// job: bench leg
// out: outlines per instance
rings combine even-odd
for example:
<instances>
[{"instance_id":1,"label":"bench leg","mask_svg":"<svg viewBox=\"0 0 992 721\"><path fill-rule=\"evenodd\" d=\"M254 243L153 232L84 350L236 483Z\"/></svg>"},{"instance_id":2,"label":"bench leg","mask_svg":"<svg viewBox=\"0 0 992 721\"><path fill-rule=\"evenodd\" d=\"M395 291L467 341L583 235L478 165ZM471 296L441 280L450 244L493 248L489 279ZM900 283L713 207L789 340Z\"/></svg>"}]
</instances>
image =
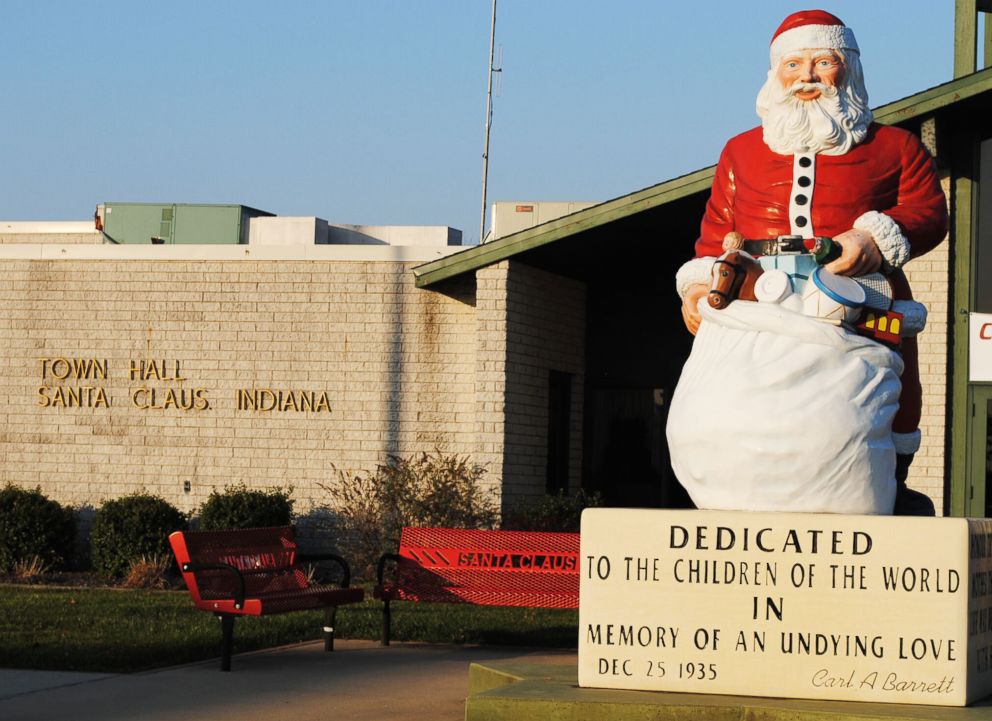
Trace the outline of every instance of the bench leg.
<instances>
[{"instance_id":1,"label":"bench leg","mask_svg":"<svg viewBox=\"0 0 992 721\"><path fill-rule=\"evenodd\" d=\"M221 622L222 630L221 671L225 672L229 672L231 668L231 660L233 641L233 632L235 619L235 615L221 614L219 618Z\"/></svg>"},{"instance_id":2,"label":"bench leg","mask_svg":"<svg viewBox=\"0 0 992 721\"><path fill-rule=\"evenodd\" d=\"M390 601L386 598L383 602L383 621L381 646L390 646L390 626L391 618Z\"/></svg>"},{"instance_id":3,"label":"bench leg","mask_svg":"<svg viewBox=\"0 0 992 721\"><path fill-rule=\"evenodd\" d=\"M336 607L327 607L325 610L325 621L323 629L324 645L325 652L329 652L334 650L334 637L335 629Z\"/></svg>"}]
</instances>

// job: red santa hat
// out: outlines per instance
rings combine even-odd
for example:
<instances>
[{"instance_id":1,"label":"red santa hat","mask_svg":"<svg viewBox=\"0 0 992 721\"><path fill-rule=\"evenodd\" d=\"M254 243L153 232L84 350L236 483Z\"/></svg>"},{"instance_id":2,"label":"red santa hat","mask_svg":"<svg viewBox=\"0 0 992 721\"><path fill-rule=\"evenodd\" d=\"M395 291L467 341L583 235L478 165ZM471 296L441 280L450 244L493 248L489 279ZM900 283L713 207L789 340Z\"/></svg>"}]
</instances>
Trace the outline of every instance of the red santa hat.
<instances>
[{"instance_id":1,"label":"red santa hat","mask_svg":"<svg viewBox=\"0 0 992 721\"><path fill-rule=\"evenodd\" d=\"M770 63L774 68L783 55L797 50L825 48L859 52L853 31L849 28L837 17L823 10L804 10L789 15L778 28L773 36L770 47Z\"/></svg>"}]
</instances>

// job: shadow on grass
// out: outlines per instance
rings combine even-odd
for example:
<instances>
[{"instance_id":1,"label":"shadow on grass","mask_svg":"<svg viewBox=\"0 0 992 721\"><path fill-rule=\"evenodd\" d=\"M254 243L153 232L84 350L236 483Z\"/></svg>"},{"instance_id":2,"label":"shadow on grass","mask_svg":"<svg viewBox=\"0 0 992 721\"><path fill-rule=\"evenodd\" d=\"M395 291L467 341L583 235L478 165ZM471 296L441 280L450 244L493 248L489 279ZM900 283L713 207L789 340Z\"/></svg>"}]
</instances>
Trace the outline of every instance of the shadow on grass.
<instances>
[{"instance_id":1,"label":"shadow on grass","mask_svg":"<svg viewBox=\"0 0 992 721\"><path fill-rule=\"evenodd\" d=\"M219 657L221 631L216 617L193 608L186 591L155 591L1 586L0 591L0 667L34 669L129 673ZM430 604L398 603L393 606L393 638L398 641L416 641L432 643L520 645L539 647L575 648L577 641L577 611L565 610L481 607L464 604ZM319 639L324 616L318 610L270 616L238 618L235 631L235 653ZM337 637L354 639L379 639L382 625L381 602L370 600L338 609Z\"/></svg>"}]
</instances>

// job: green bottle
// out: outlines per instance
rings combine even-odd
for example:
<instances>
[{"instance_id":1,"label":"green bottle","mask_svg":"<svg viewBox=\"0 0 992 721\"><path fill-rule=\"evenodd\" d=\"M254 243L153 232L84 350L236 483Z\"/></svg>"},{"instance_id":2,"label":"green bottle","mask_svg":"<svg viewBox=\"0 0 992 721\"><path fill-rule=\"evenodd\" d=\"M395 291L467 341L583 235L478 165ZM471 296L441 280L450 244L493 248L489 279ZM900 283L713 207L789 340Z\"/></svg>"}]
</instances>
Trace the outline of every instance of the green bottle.
<instances>
[{"instance_id":1,"label":"green bottle","mask_svg":"<svg viewBox=\"0 0 992 721\"><path fill-rule=\"evenodd\" d=\"M820 265L825 265L840 257L842 252L841 246L831 238L822 236L816 237L812 251L815 261Z\"/></svg>"}]
</instances>

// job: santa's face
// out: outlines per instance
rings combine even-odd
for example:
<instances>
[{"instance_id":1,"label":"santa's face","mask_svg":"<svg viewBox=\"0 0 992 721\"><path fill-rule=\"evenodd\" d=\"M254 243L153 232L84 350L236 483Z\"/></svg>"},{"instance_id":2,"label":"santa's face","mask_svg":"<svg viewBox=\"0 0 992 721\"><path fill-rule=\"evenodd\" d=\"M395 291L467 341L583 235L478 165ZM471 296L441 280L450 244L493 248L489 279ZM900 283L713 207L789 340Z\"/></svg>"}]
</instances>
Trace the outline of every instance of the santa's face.
<instances>
[{"instance_id":1,"label":"santa's face","mask_svg":"<svg viewBox=\"0 0 992 721\"><path fill-rule=\"evenodd\" d=\"M767 79L757 98L756 109L762 121L764 141L774 152L787 155L801 153L844 154L865 138L872 119L858 54L852 50L845 53L830 48L791 50L776 61L769 71Z\"/></svg>"},{"instance_id":2,"label":"santa's face","mask_svg":"<svg viewBox=\"0 0 992 721\"><path fill-rule=\"evenodd\" d=\"M844 62L833 50L806 49L792 52L784 56L780 61L775 75L783 89L792 89L792 95L803 102L818 99L823 93L823 89L815 85L821 84L830 88L836 88L843 82L845 69Z\"/></svg>"}]
</instances>

